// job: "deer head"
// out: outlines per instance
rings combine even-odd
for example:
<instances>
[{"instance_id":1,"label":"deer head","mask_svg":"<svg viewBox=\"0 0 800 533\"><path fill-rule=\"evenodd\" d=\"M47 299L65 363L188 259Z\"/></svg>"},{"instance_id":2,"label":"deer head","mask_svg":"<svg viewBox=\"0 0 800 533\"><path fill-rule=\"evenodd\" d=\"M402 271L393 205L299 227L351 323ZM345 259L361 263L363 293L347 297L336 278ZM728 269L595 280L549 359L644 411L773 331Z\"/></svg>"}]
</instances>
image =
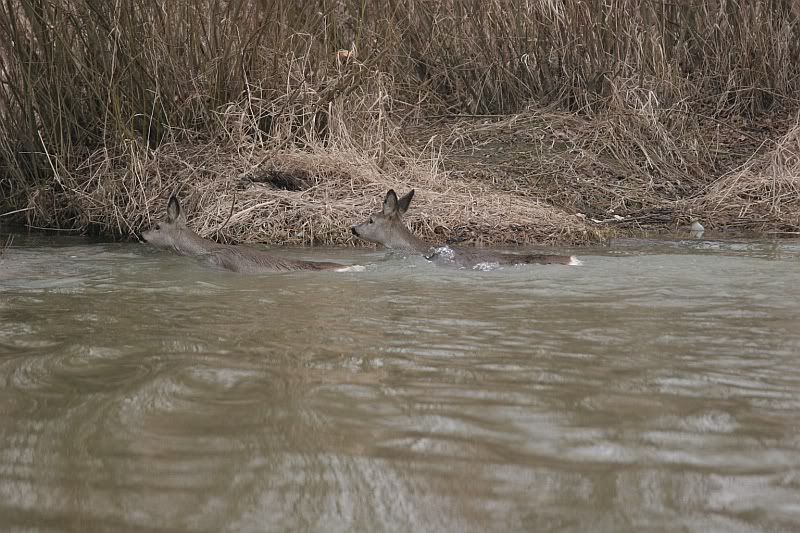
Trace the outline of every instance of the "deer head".
<instances>
[{"instance_id":1,"label":"deer head","mask_svg":"<svg viewBox=\"0 0 800 533\"><path fill-rule=\"evenodd\" d=\"M203 239L186 225L186 217L176 196L172 195L169 200L165 218L157 223L150 229L142 233L142 240L158 248L173 250L180 255L193 255L207 252L214 243Z\"/></svg>"},{"instance_id":2,"label":"deer head","mask_svg":"<svg viewBox=\"0 0 800 533\"><path fill-rule=\"evenodd\" d=\"M387 248L394 249L421 251L427 250L430 246L414 236L402 220L402 216L408 209L415 192L413 189L399 200L394 190L389 190L384 198L382 210L373 214L363 223L353 226L351 230L354 235L364 240L381 245Z\"/></svg>"}]
</instances>

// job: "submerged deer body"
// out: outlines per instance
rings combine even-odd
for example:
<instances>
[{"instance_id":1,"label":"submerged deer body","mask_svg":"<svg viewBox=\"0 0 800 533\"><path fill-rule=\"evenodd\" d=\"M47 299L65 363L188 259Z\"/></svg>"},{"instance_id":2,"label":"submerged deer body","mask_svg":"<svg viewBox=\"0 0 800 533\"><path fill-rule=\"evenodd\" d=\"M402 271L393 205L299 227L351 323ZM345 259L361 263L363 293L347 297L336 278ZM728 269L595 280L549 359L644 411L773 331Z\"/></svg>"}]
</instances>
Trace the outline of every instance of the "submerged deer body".
<instances>
[{"instance_id":1,"label":"submerged deer body","mask_svg":"<svg viewBox=\"0 0 800 533\"><path fill-rule=\"evenodd\" d=\"M363 269L357 266L350 267L332 262L316 262L278 258L266 252L244 246L220 244L202 237L190 229L186 224L186 217L177 198L171 195L168 205L166 218L150 229L142 233L142 240L158 248L170 250L180 255L196 257L205 263L219 268L236 272L247 273L281 272L307 270L312 271L343 271Z\"/></svg>"},{"instance_id":2,"label":"submerged deer body","mask_svg":"<svg viewBox=\"0 0 800 533\"><path fill-rule=\"evenodd\" d=\"M552 264L579 265L580 261L573 256L560 255L503 253L480 250L453 249L447 246L438 246L432 245L417 237L411 232L402 220L402 215L407 211L414 194L414 189L399 199L393 190L389 190L385 197L382 210L373 214L363 223L352 227L352 233L358 237L367 241L383 245L387 248L421 254L427 259L442 264L448 264L466 268L481 269L497 265L534 264Z\"/></svg>"}]
</instances>

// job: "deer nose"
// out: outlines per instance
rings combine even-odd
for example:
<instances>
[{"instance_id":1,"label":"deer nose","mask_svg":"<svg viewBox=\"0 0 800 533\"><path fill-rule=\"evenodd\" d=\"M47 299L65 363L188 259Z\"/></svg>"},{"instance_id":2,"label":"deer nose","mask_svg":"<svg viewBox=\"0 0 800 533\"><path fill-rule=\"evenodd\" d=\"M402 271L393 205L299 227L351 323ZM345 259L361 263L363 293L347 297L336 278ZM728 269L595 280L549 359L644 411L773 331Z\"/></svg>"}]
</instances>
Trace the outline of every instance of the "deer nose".
<instances>
[{"instance_id":1,"label":"deer nose","mask_svg":"<svg viewBox=\"0 0 800 533\"><path fill-rule=\"evenodd\" d=\"M350 228L353 235L358 236L360 236L359 235L355 226Z\"/></svg>"}]
</instances>

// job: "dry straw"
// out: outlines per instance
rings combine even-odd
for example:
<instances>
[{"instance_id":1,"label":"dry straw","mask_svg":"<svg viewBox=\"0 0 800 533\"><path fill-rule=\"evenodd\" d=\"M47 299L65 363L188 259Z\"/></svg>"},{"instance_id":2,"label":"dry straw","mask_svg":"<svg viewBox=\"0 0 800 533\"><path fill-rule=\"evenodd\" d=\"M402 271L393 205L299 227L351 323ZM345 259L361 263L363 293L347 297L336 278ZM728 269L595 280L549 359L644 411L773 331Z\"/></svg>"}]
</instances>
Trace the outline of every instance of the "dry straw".
<instances>
[{"instance_id":1,"label":"dry straw","mask_svg":"<svg viewBox=\"0 0 800 533\"><path fill-rule=\"evenodd\" d=\"M353 242L346 229L376 207L387 187L419 189L410 220L428 238L482 243L587 242L620 230L664 229L698 214L709 226L796 232L796 113L800 91L800 11L792 0L644 2L640 0L592 0L576 2L489 0L327 2L178 0L157 6L151 2L10 0L0 14L0 208L35 227L58 227L130 237L160 216L167 194L179 189L200 233L225 241L339 244Z\"/></svg>"},{"instance_id":2,"label":"dry straw","mask_svg":"<svg viewBox=\"0 0 800 533\"><path fill-rule=\"evenodd\" d=\"M449 178L446 173L431 173L431 162L403 160L404 167L378 168L373 159L364 157L360 151L298 151L276 152L260 147L215 142L189 150L183 146L163 145L148 159L135 158L136 165L120 163L118 171L107 165L109 159L103 155L88 171L89 178L81 183L66 183L70 202L95 225L103 225L107 232L127 233L151 225L162 215L169 194L177 191L190 215L190 225L203 235L225 242L261 242L291 244L337 245L355 243L348 228L380 208L382 197L390 187L402 192L413 187L418 191L408 218L415 230L433 241L468 241L484 244L579 242L598 238L585 221L548 205L482 184ZM118 210L108 211L108 204L121 206Z\"/></svg>"},{"instance_id":3,"label":"dry straw","mask_svg":"<svg viewBox=\"0 0 800 533\"><path fill-rule=\"evenodd\" d=\"M796 125L769 151L749 161L743 166L713 182L694 207L695 211L704 213L719 227L742 228L786 235L800 235L800 125Z\"/></svg>"}]
</instances>

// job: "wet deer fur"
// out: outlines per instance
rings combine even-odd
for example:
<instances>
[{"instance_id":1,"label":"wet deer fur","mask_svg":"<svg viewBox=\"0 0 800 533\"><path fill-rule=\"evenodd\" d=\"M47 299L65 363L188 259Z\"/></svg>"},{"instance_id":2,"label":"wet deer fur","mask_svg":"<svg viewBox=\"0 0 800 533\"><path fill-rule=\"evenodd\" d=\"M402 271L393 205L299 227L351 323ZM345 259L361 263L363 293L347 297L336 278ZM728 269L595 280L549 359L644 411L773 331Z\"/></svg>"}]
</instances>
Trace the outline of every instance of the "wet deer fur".
<instances>
[{"instance_id":1,"label":"wet deer fur","mask_svg":"<svg viewBox=\"0 0 800 533\"><path fill-rule=\"evenodd\" d=\"M444 264L452 264L462 267L473 268L481 264L513 265L518 264L558 264L573 265L579 263L575 256L538 254L520 254L496 252L485 250L469 250L433 245L415 236L404 223L402 217L408 209L415 192L414 189L399 199L394 190L389 190L385 197L381 211L371 214L366 221L351 228L352 234L367 241L382 245L387 248L421 254L429 260Z\"/></svg>"},{"instance_id":2,"label":"wet deer fur","mask_svg":"<svg viewBox=\"0 0 800 533\"><path fill-rule=\"evenodd\" d=\"M142 239L155 247L172 251L179 255L196 257L205 263L219 268L236 272L247 273L280 272L306 270L313 271L349 269L346 265L330 262L317 262L280 258L266 252L245 246L220 244L202 237L189 228L186 223L186 217L177 198L174 195L170 197L165 218L150 229L142 233Z\"/></svg>"}]
</instances>

